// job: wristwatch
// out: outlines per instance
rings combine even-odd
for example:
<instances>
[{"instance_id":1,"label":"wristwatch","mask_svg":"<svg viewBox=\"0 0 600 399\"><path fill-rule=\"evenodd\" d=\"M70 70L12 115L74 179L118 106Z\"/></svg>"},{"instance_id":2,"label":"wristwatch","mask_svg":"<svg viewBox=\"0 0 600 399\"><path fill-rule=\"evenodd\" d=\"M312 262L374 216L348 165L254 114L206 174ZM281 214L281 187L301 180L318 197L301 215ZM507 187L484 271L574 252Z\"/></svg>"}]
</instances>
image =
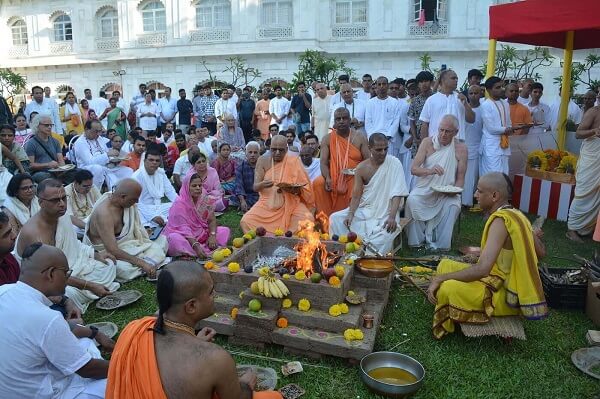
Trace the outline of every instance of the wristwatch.
<instances>
[{"instance_id":1,"label":"wristwatch","mask_svg":"<svg viewBox=\"0 0 600 399\"><path fill-rule=\"evenodd\" d=\"M89 326L90 330L92 331L89 337L91 340L95 339L99 331L97 327L93 326Z\"/></svg>"},{"instance_id":2,"label":"wristwatch","mask_svg":"<svg viewBox=\"0 0 600 399\"><path fill-rule=\"evenodd\" d=\"M60 302L56 305L62 306L60 307L65 307L66 305L66 303L69 298L65 295L64 294L61 298Z\"/></svg>"}]
</instances>

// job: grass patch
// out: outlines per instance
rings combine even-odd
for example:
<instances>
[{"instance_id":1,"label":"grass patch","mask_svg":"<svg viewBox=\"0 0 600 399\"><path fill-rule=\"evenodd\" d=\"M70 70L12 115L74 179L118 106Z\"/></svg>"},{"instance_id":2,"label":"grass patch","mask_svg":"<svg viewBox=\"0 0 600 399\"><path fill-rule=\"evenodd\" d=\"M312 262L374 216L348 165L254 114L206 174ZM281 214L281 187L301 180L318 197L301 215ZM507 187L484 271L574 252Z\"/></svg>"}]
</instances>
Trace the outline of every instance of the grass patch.
<instances>
[{"instance_id":1,"label":"grass patch","mask_svg":"<svg viewBox=\"0 0 600 399\"><path fill-rule=\"evenodd\" d=\"M513 341L510 345L492 337L467 339L460 333L452 334L437 342L431 335L431 324L433 308L415 289L394 283L374 350L385 350L405 340L410 339L394 350L417 358L426 368L425 385L413 398L518 398L522 399L553 398L569 399L600 398L600 385L598 381L583 374L572 365L570 355L576 349L587 346L585 332L594 326L582 311L553 310L545 321L525 322L527 341ZM269 346L263 351L229 345L224 337L218 337L217 342L229 350L300 361L304 364L315 364L326 368L305 366L301 375L282 377L279 372L279 387L288 383L297 383L307 391L303 398L311 399L364 398L379 398L365 388L360 379L358 367L349 365L345 360L327 357L321 360L291 356L276 346ZM574 267L574 262L553 257L572 257L573 252L588 258L599 246L588 238L583 245L565 239L566 223L548 220L544 227L548 256L543 260L552 267ZM87 322L113 321L122 329L129 321L156 312L155 286L141 278L124 285L123 289L139 289L145 297L129 307L112 312L96 310L93 305L85 316ZM480 214L463 213L453 248L465 245L479 245L484 222ZM231 210L219 218L219 224L232 227L232 237L240 236L239 215ZM261 360L235 355L237 364L255 364L280 369L280 363ZM411 255L411 251L405 248L402 254Z\"/></svg>"}]
</instances>

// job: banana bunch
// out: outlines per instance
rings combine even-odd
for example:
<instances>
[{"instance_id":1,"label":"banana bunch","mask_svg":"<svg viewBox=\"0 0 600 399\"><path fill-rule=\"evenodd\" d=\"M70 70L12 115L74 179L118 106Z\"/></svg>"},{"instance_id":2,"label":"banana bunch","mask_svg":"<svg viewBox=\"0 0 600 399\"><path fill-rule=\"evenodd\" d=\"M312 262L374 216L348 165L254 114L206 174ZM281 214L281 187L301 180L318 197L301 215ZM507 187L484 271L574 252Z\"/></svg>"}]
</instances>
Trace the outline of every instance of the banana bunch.
<instances>
[{"instance_id":1,"label":"banana bunch","mask_svg":"<svg viewBox=\"0 0 600 399\"><path fill-rule=\"evenodd\" d=\"M288 289L284 283L279 279L267 268L259 269L258 289L261 294L268 298L282 298L290 293ZM263 273L263 269L267 269L266 272Z\"/></svg>"}]
</instances>

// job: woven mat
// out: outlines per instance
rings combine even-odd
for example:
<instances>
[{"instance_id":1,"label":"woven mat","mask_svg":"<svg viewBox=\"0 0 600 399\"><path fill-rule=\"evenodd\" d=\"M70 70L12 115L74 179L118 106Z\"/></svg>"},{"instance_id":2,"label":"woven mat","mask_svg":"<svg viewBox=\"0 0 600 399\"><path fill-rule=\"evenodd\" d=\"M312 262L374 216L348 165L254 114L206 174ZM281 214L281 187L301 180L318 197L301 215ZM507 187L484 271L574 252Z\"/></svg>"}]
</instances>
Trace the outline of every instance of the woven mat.
<instances>
[{"instance_id":1,"label":"woven mat","mask_svg":"<svg viewBox=\"0 0 600 399\"><path fill-rule=\"evenodd\" d=\"M508 316L504 317L492 317L488 323L482 324L466 324L468 323L459 324L464 335L468 337L497 336L505 338L514 338L524 340L526 340L525 332L521 318L516 316Z\"/></svg>"}]
</instances>

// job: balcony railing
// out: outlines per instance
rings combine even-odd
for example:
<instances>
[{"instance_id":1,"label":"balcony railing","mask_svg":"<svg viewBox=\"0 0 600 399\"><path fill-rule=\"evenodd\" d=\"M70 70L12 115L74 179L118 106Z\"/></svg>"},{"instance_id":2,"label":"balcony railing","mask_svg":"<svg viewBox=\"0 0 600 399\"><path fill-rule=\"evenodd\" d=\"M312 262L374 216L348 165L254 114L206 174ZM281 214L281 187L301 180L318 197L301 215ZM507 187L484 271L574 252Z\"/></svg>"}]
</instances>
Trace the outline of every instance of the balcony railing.
<instances>
[{"instance_id":1,"label":"balcony railing","mask_svg":"<svg viewBox=\"0 0 600 399\"><path fill-rule=\"evenodd\" d=\"M262 26L257 28L257 39L285 39L293 37L293 26Z\"/></svg>"},{"instance_id":2,"label":"balcony railing","mask_svg":"<svg viewBox=\"0 0 600 399\"><path fill-rule=\"evenodd\" d=\"M55 55L65 54L69 54L73 52L73 42L71 41L63 41L59 42L54 42L50 43L50 54Z\"/></svg>"},{"instance_id":3,"label":"balcony railing","mask_svg":"<svg viewBox=\"0 0 600 399\"><path fill-rule=\"evenodd\" d=\"M160 47L166 44L167 35L163 32L164 33L159 33L143 34L138 36L138 44L142 46L149 47Z\"/></svg>"},{"instance_id":4,"label":"balcony railing","mask_svg":"<svg viewBox=\"0 0 600 399\"><path fill-rule=\"evenodd\" d=\"M100 51L114 51L118 50L120 46L118 37L114 38L97 38L96 41L96 49Z\"/></svg>"},{"instance_id":5,"label":"balcony railing","mask_svg":"<svg viewBox=\"0 0 600 399\"><path fill-rule=\"evenodd\" d=\"M368 34L368 29L367 25L339 25L332 28L332 39L357 38L365 38Z\"/></svg>"},{"instance_id":6,"label":"balcony railing","mask_svg":"<svg viewBox=\"0 0 600 399\"><path fill-rule=\"evenodd\" d=\"M448 36L448 26L447 22L441 22L437 21L435 22L431 21L427 21L424 25L420 26L416 23L411 23L409 26L409 36L414 37L431 37Z\"/></svg>"},{"instance_id":7,"label":"balcony railing","mask_svg":"<svg viewBox=\"0 0 600 399\"><path fill-rule=\"evenodd\" d=\"M26 44L22 45L13 45L13 46L9 48L8 53L9 57L12 58L19 58L28 56L28 46L29 45Z\"/></svg>"},{"instance_id":8,"label":"balcony railing","mask_svg":"<svg viewBox=\"0 0 600 399\"><path fill-rule=\"evenodd\" d=\"M231 29L199 29L190 32L190 41L199 43L212 42L226 42L230 41L231 33Z\"/></svg>"}]
</instances>

